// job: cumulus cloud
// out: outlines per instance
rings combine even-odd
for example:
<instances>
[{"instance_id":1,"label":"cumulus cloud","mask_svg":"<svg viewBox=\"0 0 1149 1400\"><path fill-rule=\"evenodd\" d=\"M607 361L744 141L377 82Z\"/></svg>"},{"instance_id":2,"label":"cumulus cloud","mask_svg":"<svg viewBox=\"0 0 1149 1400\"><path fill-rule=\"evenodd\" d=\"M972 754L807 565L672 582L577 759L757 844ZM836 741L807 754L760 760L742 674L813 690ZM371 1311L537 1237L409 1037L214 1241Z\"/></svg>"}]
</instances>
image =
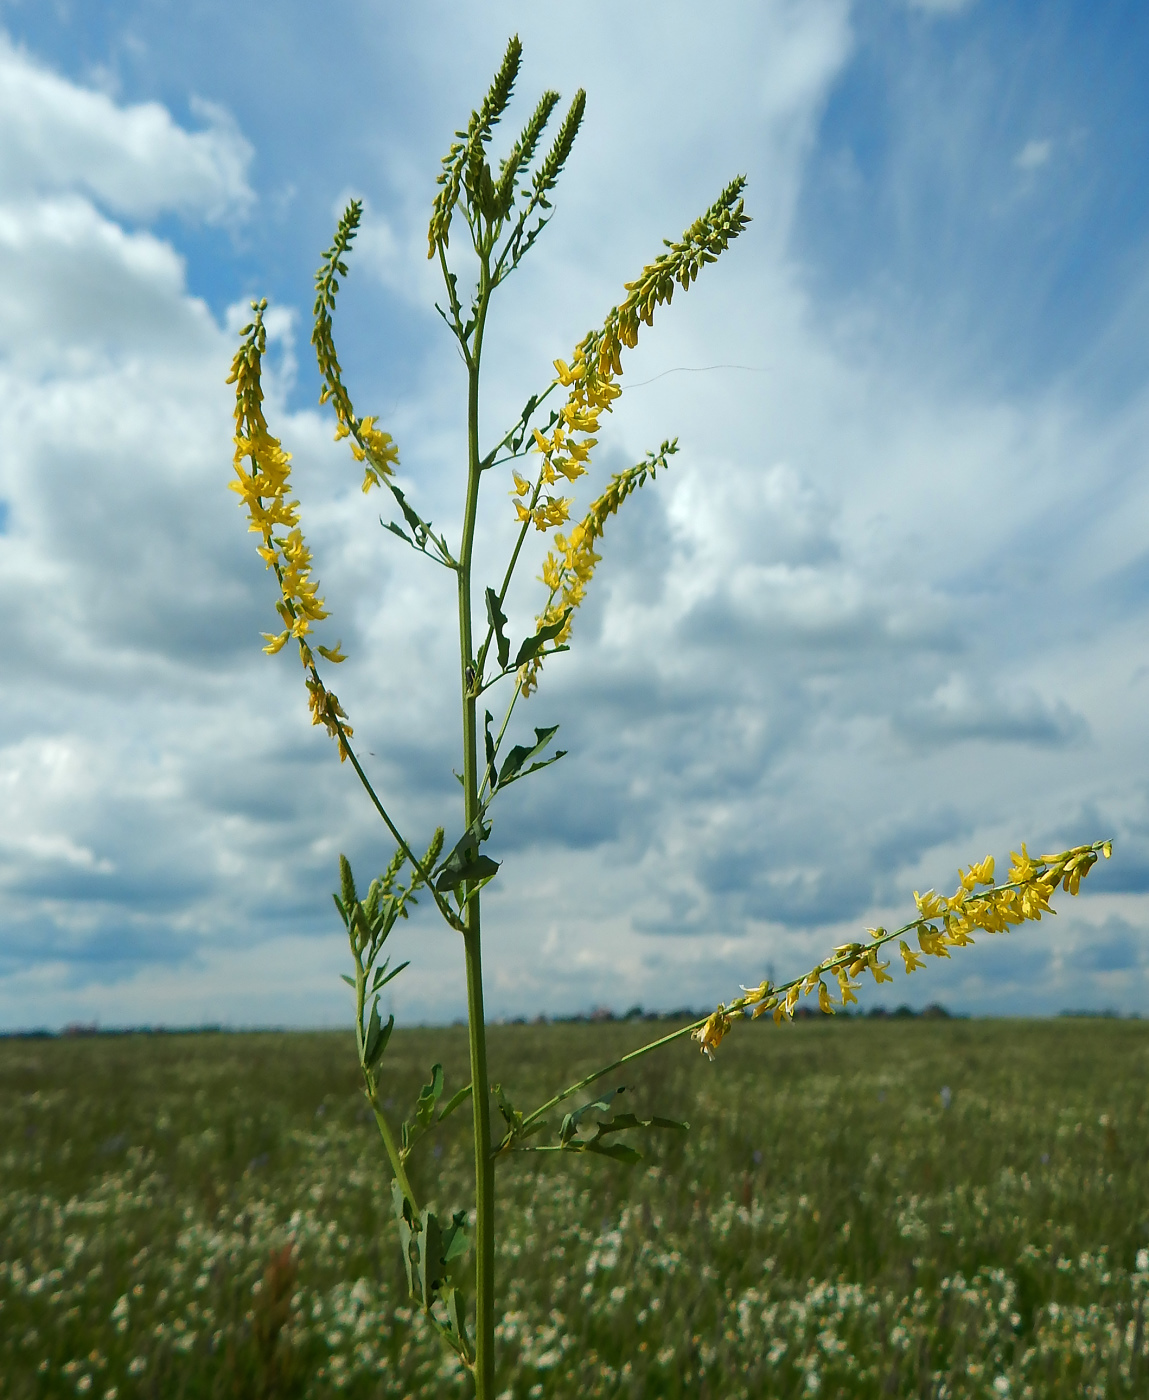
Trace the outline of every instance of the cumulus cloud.
<instances>
[{"instance_id":1,"label":"cumulus cloud","mask_svg":"<svg viewBox=\"0 0 1149 1400\"><path fill-rule=\"evenodd\" d=\"M82 191L118 215L144 220L168 209L216 221L247 208L253 196L246 178L252 151L223 108L203 102L196 103L196 113L206 124L206 129L190 133L175 123L166 108L155 102L121 107L108 95L69 82L0 34L0 127L5 135L0 157L0 186L7 196Z\"/></svg>"}]
</instances>

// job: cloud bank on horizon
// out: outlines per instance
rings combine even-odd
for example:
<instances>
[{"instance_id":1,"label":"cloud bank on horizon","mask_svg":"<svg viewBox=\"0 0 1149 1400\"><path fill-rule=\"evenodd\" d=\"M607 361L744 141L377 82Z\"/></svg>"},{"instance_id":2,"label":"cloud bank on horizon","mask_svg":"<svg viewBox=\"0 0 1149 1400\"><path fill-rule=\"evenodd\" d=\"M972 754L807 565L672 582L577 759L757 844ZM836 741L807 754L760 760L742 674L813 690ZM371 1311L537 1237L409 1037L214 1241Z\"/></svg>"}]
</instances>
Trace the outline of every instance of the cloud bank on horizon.
<instances>
[{"instance_id":1,"label":"cloud bank on horizon","mask_svg":"<svg viewBox=\"0 0 1149 1400\"><path fill-rule=\"evenodd\" d=\"M206 2L179 23L148 5L0 11L0 646L0 1029L66 1023L340 1024L346 1017L341 930L329 906L340 849L367 875L390 853L352 776L308 719L297 662L260 653L275 598L231 493L228 364L249 297L271 297L273 428L293 453L306 528L346 662L337 684L373 773L417 842L438 822L457 827L456 687L449 583L387 536L316 399L307 335L312 271L349 193L368 210L335 327L355 399L398 439L404 489L437 526L458 529L462 377L436 315L424 233L439 158L517 29L526 49L516 119L543 87L588 88L588 115L546 233L504 295L488 344L487 424L507 422L636 271L740 170L748 174L752 228L667 311L630 360L590 486L676 433L683 451L613 525L569 655L551 662L521 724L559 724L569 758L506 796L491 847L504 866L487 906L491 1013L708 1005L745 982L796 971L863 926L908 917L914 888L951 886L959 861L1114 837L1114 857L1053 923L992 941L883 992L977 1013L1045 1013L1072 1006L1149 1012L1149 542L1149 103L1142 88L1149 20L1099 26L1083 4L1024 18L949 0L854 7L842 0L776 0L712 15L705 30L591 3L576 37L545 6L434 4L402 17L367 0L346 7L343 48L316 46L308 8L259 2L237 12ZM450 933L427 914L401 931L412 967L393 985L401 1019L451 1019L465 1005L461 960ZM496 482L477 577L495 576L514 518ZM507 611L520 632L540 605L529 568Z\"/></svg>"}]
</instances>

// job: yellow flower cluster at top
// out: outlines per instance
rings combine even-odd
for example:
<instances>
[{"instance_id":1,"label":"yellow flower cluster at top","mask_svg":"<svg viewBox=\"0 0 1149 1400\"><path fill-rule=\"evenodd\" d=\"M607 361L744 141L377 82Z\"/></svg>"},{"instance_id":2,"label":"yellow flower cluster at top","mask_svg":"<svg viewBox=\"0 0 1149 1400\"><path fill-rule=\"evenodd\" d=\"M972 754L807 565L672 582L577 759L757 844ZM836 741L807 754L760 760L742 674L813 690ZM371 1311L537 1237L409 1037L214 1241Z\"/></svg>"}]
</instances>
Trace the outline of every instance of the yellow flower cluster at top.
<instances>
[{"instance_id":1,"label":"yellow flower cluster at top","mask_svg":"<svg viewBox=\"0 0 1149 1400\"><path fill-rule=\"evenodd\" d=\"M305 669L313 724L322 724L339 743L341 759L347 756L343 736L353 734L336 696L325 688L318 675L314 654L308 639L313 623L328 617L316 581L311 578L312 558L299 525L299 502L290 498L290 455L270 433L263 411L262 358L267 346L263 319L267 301L252 303L254 318L241 332L242 339L227 382L236 384L234 471L237 479L229 484L249 513L250 530L263 538L258 553L276 574L281 595L275 606L285 627L277 634L264 634L269 655L279 652L294 637ZM338 642L333 649L317 644L316 650L332 663L345 660Z\"/></svg>"},{"instance_id":2,"label":"yellow flower cluster at top","mask_svg":"<svg viewBox=\"0 0 1149 1400\"><path fill-rule=\"evenodd\" d=\"M545 532L568 521L572 499L546 492L562 478L573 483L587 471L591 449L596 445L601 413L609 413L622 388L614 381L622 375L622 350L637 347L641 324L652 325L656 307L671 302L676 286L687 290L705 264L713 262L749 222L741 195L746 181L740 177L729 184L709 210L693 224L633 281L625 284L626 299L610 312L601 330L590 332L576 347L571 365L555 360L557 382L569 390L567 402L550 425L550 436L534 429L534 444L543 459L534 485L515 470L513 497L518 520ZM544 560L542 578L550 593L546 609L537 617L537 629L556 623L566 612L566 623L554 642L560 646L567 642L574 610L580 605L600 556L593 549L607 518L675 452L676 444L664 443L659 452L650 454L645 462L613 477L610 484L568 536L555 535L555 547ZM520 686L525 696L535 688L543 657L539 654L520 670Z\"/></svg>"},{"instance_id":3,"label":"yellow flower cluster at top","mask_svg":"<svg viewBox=\"0 0 1149 1400\"><path fill-rule=\"evenodd\" d=\"M1032 859L1023 843L1020 853L1014 852L1008 882L995 886L993 856L960 872L956 894L947 898L930 891L923 895L915 892L918 918L892 932L882 928L868 930L871 942L844 944L804 976L776 987L766 980L755 988L743 988L744 995L728 1005L721 1004L692 1035L709 1059L733 1025L736 1015L749 1014L755 1019L770 1010L776 1023L792 1019L799 997L816 991L821 1012L834 1015L835 1003L824 978L836 978L842 1006L857 1002L858 976L869 970L876 983L891 982L888 962L879 961L879 950L896 937L907 975L925 965L921 956L905 942L904 934L915 934L921 955L948 959L950 947L972 946L974 929L996 934L1027 921L1040 921L1043 913L1055 913L1049 901L1059 885L1072 896L1078 893L1081 883L1100 856L1111 857L1112 843L1106 841Z\"/></svg>"}]
</instances>

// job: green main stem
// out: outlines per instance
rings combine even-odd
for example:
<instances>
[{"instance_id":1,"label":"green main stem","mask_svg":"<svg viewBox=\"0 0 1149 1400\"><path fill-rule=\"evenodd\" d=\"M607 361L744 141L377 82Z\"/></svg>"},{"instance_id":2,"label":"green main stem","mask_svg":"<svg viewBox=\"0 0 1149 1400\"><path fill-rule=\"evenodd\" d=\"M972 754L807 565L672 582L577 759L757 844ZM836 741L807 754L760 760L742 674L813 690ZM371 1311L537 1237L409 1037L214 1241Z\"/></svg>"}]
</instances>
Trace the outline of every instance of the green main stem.
<instances>
[{"instance_id":1,"label":"green main stem","mask_svg":"<svg viewBox=\"0 0 1149 1400\"><path fill-rule=\"evenodd\" d=\"M479 894L475 893L466 903L464 943L466 963L476 1189L476 1345L474 1374L477 1400L494 1400L494 1307L495 1301L494 1182L481 954ZM468 829L480 814L476 704L470 671L473 661L471 594L471 567L481 469L479 454L479 372L485 316L491 289L487 260L483 259L472 348L468 358L468 489L458 570L460 655L463 713L463 744L465 820Z\"/></svg>"}]
</instances>

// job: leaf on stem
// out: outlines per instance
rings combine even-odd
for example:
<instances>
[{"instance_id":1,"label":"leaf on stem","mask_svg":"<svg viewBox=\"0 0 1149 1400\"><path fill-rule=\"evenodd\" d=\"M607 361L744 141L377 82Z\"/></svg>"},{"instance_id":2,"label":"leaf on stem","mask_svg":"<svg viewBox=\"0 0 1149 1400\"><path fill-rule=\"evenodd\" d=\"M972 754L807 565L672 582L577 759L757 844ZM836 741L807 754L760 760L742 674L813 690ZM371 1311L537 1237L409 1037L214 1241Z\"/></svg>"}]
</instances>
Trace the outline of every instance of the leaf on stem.
<instances>
[{"instance_id":1,"label":"leaf on stem","mask_svg":"<svg viewBox=\"0 0 1149 1400\"><path fill-rule=\"evenodd\" d=\"M657 1129L687 1131L690 1126L686 1123L657 1116L643 1119L631 1113L617 1114L605 1120L596 1121L594 1138L580 1140L577 1135L579 1127L585 1117L595 1112L608 1113L614 1100L627 1089L621 1086L565 1116L560 1131L560 1146L563 1150L593 1153L610 1157L621 1162L632 1164L641 1160L641 1154L630 1145L603 1141L611 1135L632 1129L646 1130Z\"/></svg>"},{"instance_id":2,"label":"leaf on stem","mask_svg":"<svg viewBox=\"0 0 1149 1400\"><path fill-rule=\"evenodd\" d=\"M392 971L387 972L389 958L383 965L376 969L374 979L370 990L372 995L377 992L406 968L409 964L409 960L398 965Z\"/></svg>"},{"instance_id":3,"label":"leaf on stem","mask_svg":"<svg viewBox=\"0 0 1149 1400\"><path fill-rule=\"evenodd\" d=\"M501 608L498 596L492 588L488 587L485 591L486 606L489 623L496 636L498 664L501 670L507 669L509 655L510 643L504 632L507 619Z\"/></svg>"},{"instance_id":4,"label":"leaf on stem","mask_svg":"<svg viewBox=\"0 0 1149 1400\"><path fill-rule=\"evenodd\" d=\"M494 1083L489 1087L507 1127L507 1131L495 1154L501 1153L520 1141L543 1131L549 1126L546 1120L537 1120L524 1129L524 1114L515 1108L499 1083Z\"/></svg>"},{"instance_id":5,"label":"leaf on stem","mask_svg":"<svg viewBox=\"0 0 1149 1400\"><path fill-rule=\"evenodd\" d=\"M556 725L548 728L535 728L536 740L534 746L516 745L507 756L499 772L496 787L500 789L510 784L519 778L555 762L559 758L565 755L567 751L559 751L549 759L543 762L534 764L524 772L524 765L532 758L546 748L560 727Z\"/></svg>"},{"instance_id":6,"label":"leaf on stem","mask_svg":"<svg viewBox=\"0 0 1149 1400\"><path fill-rule=\"evenodd\" d=\"M394 1027L394 1015L390 1016L386 1027L381 1024L378 1009L378 997L376 997L372 1005L364 1046L363 1063L364 1070L370 1070L381 1057L386 1047Z\"/></svg>"},{"instance_id":7,"label":"leaf on stem","mask_svg":"<svg viewBox=\"0 0 1149 1400\"><path fill-rule=\"evenodd\" d=\"M535 657L547 641L554 639L562 631L573 608L569 606L559 619L543 626L532 636L523 641L516 656L513 666L517 669Z\"/></svg>"},{"instance_id":8,"label":"leaf on stem","mask_svg":"<svg viewBox=\"0 0 1149 1400\"><path fill-rule=\"evenodd\" d=\"M468 1084L453 1095L439 1112L437 1121L442 1122L471 1096L472 1086Z\"/></svg>"},{"instance_id":9,"label":"leaf on stem","mask_svg":"<svg viewBox=\"0 0 1149 1400\"><path fill-rule=\"evenodd\" d=\"M441 892L455 891L462 883L471 883L492 877L499 869L498 863L479 852L479 845L489 837L491 828L479 816L471 825L436 872L435 888Z\"/></svg>"},{"instance_id":10,"label":"leaf on stem","mask_svg":"<svg viewBox=\"0 0 1149 1400\"><path fill-rule=\"evenodd\" d=\"M493 793L496 784L496 772L495 768L496 750L496 744L491 733L493 718L489 710L484 713L484 732L486 767L485 782L489 783Z\"/></svg>"},{"instance_id":11,"label":"leaf on stem","mask_svg":"<svg viewBox=\"0 0 1149 1400\"><path fill-rule=\"evenodd\" d=\"M464 1257L467 1249L466 1214L461 1211L453 1215L450 1225L443 1229L435 1213L427 1209L416 1214L397 1178L392 1180L392 1207L398 1226L409 1292L429 1312L444 1286L448 1283L455 1264ZM462 1315L456 1315L452 1320L457 1324L452 1329L465 1343L465 1330L457 1327ZM453 1311L448 1304L449 1317Z\"/></svg>"},{"instance_id":12,"label":"leaf on stem","mask_svg":"<svg viewBox=\"0 0 1149 1400\"><path fill-rule=\"evenodd\" d=\"M418 1139L434 1124L436 1106L444 1091L444 1074L442 1065L438 1062L432 1066L430 1082L423 1086L417 1101L413 1118L402 1125L402 1151L401 1156L405 1159Z\"/></svg>"}]
</instances>

